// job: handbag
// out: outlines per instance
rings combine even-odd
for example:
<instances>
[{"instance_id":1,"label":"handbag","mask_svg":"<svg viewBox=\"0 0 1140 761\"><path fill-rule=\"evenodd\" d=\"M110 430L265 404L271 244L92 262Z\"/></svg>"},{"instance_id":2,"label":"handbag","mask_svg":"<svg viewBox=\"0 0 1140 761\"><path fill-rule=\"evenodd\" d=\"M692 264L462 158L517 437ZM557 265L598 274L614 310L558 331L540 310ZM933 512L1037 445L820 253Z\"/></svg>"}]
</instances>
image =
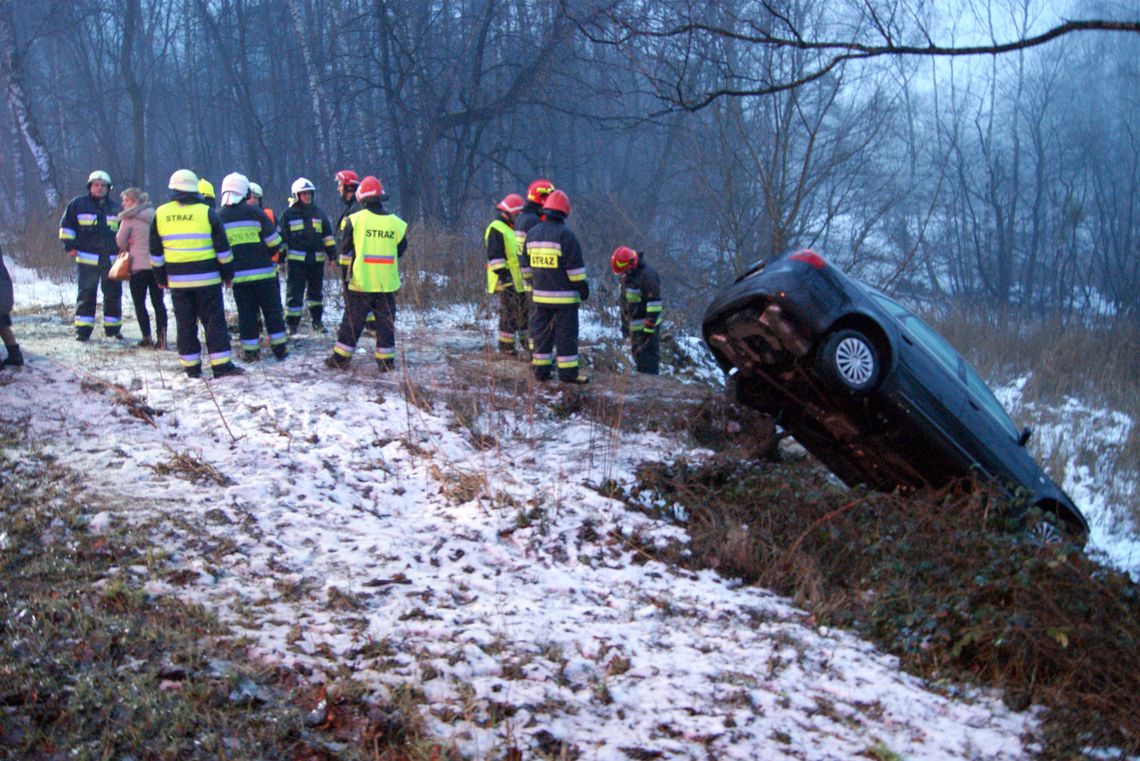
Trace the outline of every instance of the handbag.
<instances>
[{"instance_id":1,"label":"handbag","mask_svg":"<svg viewBox=\"0 0 1140 761\"><path fill-rule=\"evenodd\" d=\"M124 281L129 280L131 276L130 257L129 251L121 251L111 267L108 276L111 280Z\"/></svg>"}]
</instances>

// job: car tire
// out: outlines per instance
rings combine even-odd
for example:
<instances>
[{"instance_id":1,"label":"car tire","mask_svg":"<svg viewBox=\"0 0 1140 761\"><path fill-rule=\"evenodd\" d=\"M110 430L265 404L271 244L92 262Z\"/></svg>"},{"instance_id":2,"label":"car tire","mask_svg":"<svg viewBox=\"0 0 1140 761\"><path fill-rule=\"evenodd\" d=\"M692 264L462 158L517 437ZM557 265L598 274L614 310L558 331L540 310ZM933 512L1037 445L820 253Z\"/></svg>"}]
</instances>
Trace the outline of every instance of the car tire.
<instances>
[{"instance_id":1,"label":"car tire","mask_svg":"<svg viewBox=\"0 0 1140 761\"><path fill-rule=\"evenodd\" d=\"M833 333L824 341L817 360L818 367L828 383L840 389L859 394L869 393L878 386L881 375L881 361L874 342L861 332L851 329L843 329Z\"/></svg>"},{"instance_id":2,"label":"car tire","mask_svg":"<svg viewBox=\"0 0 1140 761\"><path fill-rule=\"evenodd\" d=\"M1072 543L1082 547L1086 544L1087 538L1079 526L1073 524L1063 518L1050 506L1038 505L1036 509L1036 520L1030 520L1029 533L1033 541L1042 545L1055 545L1063 543Z\"/></svg>"}]
</instances>

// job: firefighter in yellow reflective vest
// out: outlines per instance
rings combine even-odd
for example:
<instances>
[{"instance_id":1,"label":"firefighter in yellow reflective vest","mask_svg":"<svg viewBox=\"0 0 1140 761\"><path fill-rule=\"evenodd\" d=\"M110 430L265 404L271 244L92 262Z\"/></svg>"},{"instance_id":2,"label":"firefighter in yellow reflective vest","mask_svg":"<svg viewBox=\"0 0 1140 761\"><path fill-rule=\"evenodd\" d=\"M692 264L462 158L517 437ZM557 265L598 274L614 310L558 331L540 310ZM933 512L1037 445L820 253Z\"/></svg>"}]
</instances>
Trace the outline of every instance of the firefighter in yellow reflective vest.
<instances>
[{"instance_id":1,"label":"firefighter in yellow reflective vest","mask_svg":"<svg viewBox=\"0 0 1140 761\"><path fill-rule=\"evenodd\" d=\"M375 358L382 373L393 369L396 353L395 343L396 293L400 286L398 265L407 247L407 222L383 208L382 202L388 198L376 176L368 176L361 181L355 194L363 208L347 217L339 262L343 269L345 281L345 308L333 352L324 364L330 368L347 369L364 328L366 315L373 314L376 319L376 343Z\"/></svg>"},{"instance_id":2,"label":"firefighter in yellow reflective vest","mask_svg":"<svg viewBox=\"0 0 1140 761\"><path fill-rule=\"evenodd\" d=\"M162 286L170 289L177 330L177 348L182 365L189 377L201 377L201 344L198 338L198 322L204 327L210 364L215 378L244 373L231 360L231 346L224 313L222 283L232 281L234 275L233 258L223 224L217 212L205 204L198 192L198 179L192 171L183 169L172 173L168 186L174 193L173 199L156 210L150 229L150 247L156 280Z\"/></svg>"},{"instance_id":3,"label":"firefighter in yellow reflective vest","mask_svg":"<svg viewBox=\"0 0 1140 761\"><path fill-rule=\"evenodd\" d=\"M534 349L532 364L535 378L540 381L549 380L556 362L559 380L569 383L587 383L589 379L580 374L578 352L579 304L589 298L589 290L581 248L574 233L563 222L571 212L570 200L564 191L556 190L547 196L543 209L543 220L527 232L523 266L529 266L532 274L534 312L530 328Z\"/></svg>"},{"instance_id":4,"label":"firefighter in yellow reflective vest","mask_svg":"<svg viewBox=\"0 0 1140 761\"><path fill-rule=\"evenodd\" d=\"M487 293L499 292L500 304L498 346L499 351L517 357L516 336L524 349L527 344L528 318L528 302L518 255L518 243L514 228L514 221L524 204L522 196L512 193L504 197L496 207L500 214L487 228L484 235L487 259Z\"/></svg>"}]
</instances>

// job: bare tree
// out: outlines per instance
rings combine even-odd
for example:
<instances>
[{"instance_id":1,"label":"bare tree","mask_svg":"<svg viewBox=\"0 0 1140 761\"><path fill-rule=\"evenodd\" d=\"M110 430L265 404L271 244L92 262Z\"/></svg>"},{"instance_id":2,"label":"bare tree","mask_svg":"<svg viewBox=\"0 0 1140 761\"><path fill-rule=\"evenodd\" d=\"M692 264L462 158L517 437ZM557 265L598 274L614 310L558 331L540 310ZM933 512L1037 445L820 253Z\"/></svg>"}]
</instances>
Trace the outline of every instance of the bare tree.
<instances>
[{"instance_id":1,"label":"bare tree","mask_svg":"<svg viewBox=\"0 0 1140 761\"><path fill-rule=\"evenodd\" d=\"M0 6L0 74L3 78L8 106L19 131L34 160L39 173L39 184L48 209L58 208L61 200L59 185L50 151L41 137L36 118L30 104L22 58L18 48L10 4L3 2Z\"/></svg>"},{"instance_id":2,"label":"bare tree","mask_svg":"<svg viewBox=\"0 0 1140 761\"><path fill-rule=\"evenodd\" d=\"M607 0L580 11L572 0L560 0L568 16L591 41L624 48L655 94L670 107L696 111L723 97L762 96L797 88L819 80L846 63L888 57L958 57L1001 54L1030 49L1081 31L1140 33L1140 19L1090 19L1065 21L1037 34L984 44L960 46L938 42L930 31L925 2L852 0L831 9L835 21L808 25L793 12L797 4L770 0L748 5L750 11L723 20L715 4L696 4L683 0L648 3L638 0ZM707 51L716 49L718 40L748 47L793 49L813 53L813 64L791 77L785 72L726 68L716 85L695 87L686 75L706 58Z\"/></svg>"}]
</instances>

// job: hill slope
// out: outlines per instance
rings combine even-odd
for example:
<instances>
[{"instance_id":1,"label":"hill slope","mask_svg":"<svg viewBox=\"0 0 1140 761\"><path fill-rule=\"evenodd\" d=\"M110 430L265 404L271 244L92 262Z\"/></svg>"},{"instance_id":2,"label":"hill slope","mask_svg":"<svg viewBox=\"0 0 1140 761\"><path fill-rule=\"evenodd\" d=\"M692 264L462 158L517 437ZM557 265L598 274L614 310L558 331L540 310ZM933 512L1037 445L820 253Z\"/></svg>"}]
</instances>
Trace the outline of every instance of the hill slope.
<instances>
[{"instance_id":1,"label":"hill slope","mask_svg":"<svg viewBox=\"0 0 1140 761\"><path fill-rule=\"evenodd\" d=\"M81 489L119 506L90 517L92 531L117 527L145 531L168 557L162 567L123 570L144 577L149 594L202 602L249 641L249 653L295 670L317 684L350 678L380 702L414 687L431 731L469 758L495 757L512 747L585 758L841 758L892 752L911 758L1026 758L1035 726L1033 715L1008 711L993 695L944 696L897 670L896 661L844 632L816 628L789 602L707 572L692 574L658 562L639 549L686 541L683 532L627 510L591 487L606 480L629 481L638 462L672 456L685 445L683 435L632 430L651 401L682 416L701 402L705 393L670 381L614 378L575 394L531 383L522 365L484 355L485 326L442 313L409 316L400 331L401 372L381 377L365 354L346 375L322 367L330 337L301 337L288 361L256 364L245 377L213 381L186 379L173 352L136 351L99 338L84 346L72 341L68 306L56 302L30 307L16 326L29 364L6 379L4 419L28 426L23 457L54 457L85 474ZM609 426L579 412L583 405L605 406L621 425Z\"/></svg>"}]
</instances>

